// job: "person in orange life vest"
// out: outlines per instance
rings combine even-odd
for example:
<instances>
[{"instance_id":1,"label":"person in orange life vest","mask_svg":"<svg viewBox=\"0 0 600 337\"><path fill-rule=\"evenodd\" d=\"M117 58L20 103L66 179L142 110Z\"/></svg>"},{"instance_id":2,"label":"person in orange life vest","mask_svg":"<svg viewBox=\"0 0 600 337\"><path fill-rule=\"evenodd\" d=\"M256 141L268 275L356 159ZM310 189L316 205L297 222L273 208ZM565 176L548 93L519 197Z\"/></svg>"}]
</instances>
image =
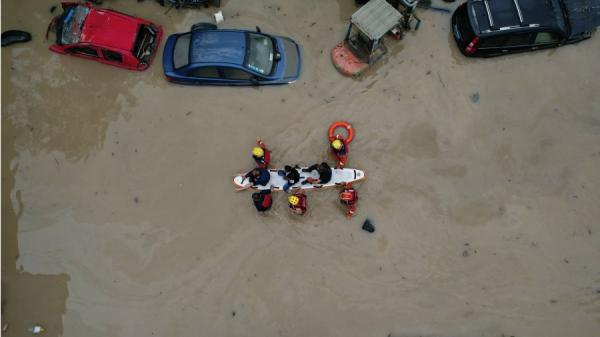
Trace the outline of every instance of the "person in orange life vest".
<instances>
[{"instance_id":1,"label":"person in orange life vest","mask_svg":"<svg viewBox=\"0 0 600 337\"><path fill-rule=\"evenodd\" d=\"M340 135L336 135L334 139L330 143L332 151L337 160L336 168L342 168L346 165L348 149L348 144Z\"/></svg>"},{"instance_id":2,"label":"person in orange life vest","mask_svg":"<svg viewBox=\"0 0 600 337\"><path fill-rule=\"evenodd\" d=\"M347 218L351 218L355 213L358 199L358 195L356 190L352 186L352 184L348 183L344 185L344 189L339 193L340 202L345 205L347 210L346 213Z\"/></svg>"},{"instance_id":3,"label":"person in orange life vest","mask_svg":"<svg viewBox=\"0 0 600 337\"><path fill-rule=\"evenodd\" d=\"M307 197L305 194L301 193L298 193L291 195L288 197L288 201L289 207L293 213L300 215L306 214L305 213L307 209Z\"/></svg>"},{"instance_id":4,"label":"person in orange life vest","mask_svg":"<svg viewBox=\"0 0 600 337\"><path fill-rule=\"evenodd\" d=\"M270 162L270 157L271 153L272 152L267 149L265 144L262 140L258 139L257 140L257 146L252 149L252 156L256 163L259 168L266 169L268 166Z\"/></svg>"},{"instance_id":5,"label":"person in orange life vest","mask_svg":"<svg viewBox=\"0 0 600 337\"><path fill-rule=\"evenodd\" d=\"M260 192L256 192L252 194L252 198L254 203L254 205L259 212L264 212L270 209L272 205L272 197L271 190L261 190Z\"/></svg>"}]
</instances>

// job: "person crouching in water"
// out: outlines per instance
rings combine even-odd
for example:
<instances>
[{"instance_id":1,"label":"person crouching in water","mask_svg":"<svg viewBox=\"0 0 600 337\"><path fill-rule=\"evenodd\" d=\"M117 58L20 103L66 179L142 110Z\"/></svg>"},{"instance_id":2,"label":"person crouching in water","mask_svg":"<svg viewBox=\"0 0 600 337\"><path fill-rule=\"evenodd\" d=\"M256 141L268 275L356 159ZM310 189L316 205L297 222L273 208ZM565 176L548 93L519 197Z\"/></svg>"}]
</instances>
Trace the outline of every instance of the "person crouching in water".
<instances>
[{"instance_id":1,"label":"person crouching in water","mask_svg":"<svg viewBox=\"0 0 600 337\"><path fill-rule=\"evenodd\" d=\"M265 144L262 140L258 139L257 140L257 146L252 149L252 156L256 163L258 167L264 169L268 168L269 162L270 164L270 159L271 151L267 149Z\"/></svg>"},{"instance_id":2,"label":"person crouching in water","mask_svg":"<svg viewBox=\"0 0 600 337\"><path fill-rule=\"evenodd\" d=\"M264 212L270 209L272 205L272 197L271 190L261 190L260 192L256 192L252 194L252 198L254 203L254 205L259 212Z\"/></svg>"},{"instance_id":3,"label":"person crouching in water","mask_svg":"<svg viewBox=\"0 0 600 337\"><path fill-rule=\"evenodd\" d=\"M307 197L305 194L301 193L297 193L292 195L288 196L288 202L290 210L295 214L302 215L304 215L307 209Z\"/></svg>"},{"instance_id":4,"label":"person crouching in water","mask_svg":"<svg viewBox=\"0 0 600 337\"><path fill-rule=\"evenodd\" d=\"M270 175L269 171L263 168L256 168L246 174L245 177L246 178L252 183L252 186L260 185L265 186L269 183L270 179Z\"/></svg>"},{"instance_id":5,"label":"person crouching in water","mask_svg":"<svg viewBox=\"0 0 600 337\"><path fill-rule=\"evenodd\" d=\"M303 172L311 172L315 170L319 173L319 178L315 178L309 177L301 183L306 185L307 183L314 184L326 184L331 180L332 176L332 170L330 166L325 162L320 163L322 164L315 164L311 166L306 169L302 169Z\"/></svg>"},{"instance_id":6,"label":"person crouching in water","mask_svg":"<svg viewBox=\"0 0 600 337\"><path fill-rule=\"evenodd\" d=\"M347 160L347 153L348 145L342 138L338 136L330 143L332 151L334 155L337 160L336 168L344 168L345 165Z\"/></svg>"},{"instance_id":7,"label":"person crouching in water","mask_svg":"<svg viewBox=\"0 0 600 337\"><path fill-rule=\"evenodd\" d=\"M341 204L346 207L346 215L348 219L355 215L358 198L357 191L353 188L351 183L344 184L344 189L340 192L339 197Z\"/></svg>"}]
</instances>

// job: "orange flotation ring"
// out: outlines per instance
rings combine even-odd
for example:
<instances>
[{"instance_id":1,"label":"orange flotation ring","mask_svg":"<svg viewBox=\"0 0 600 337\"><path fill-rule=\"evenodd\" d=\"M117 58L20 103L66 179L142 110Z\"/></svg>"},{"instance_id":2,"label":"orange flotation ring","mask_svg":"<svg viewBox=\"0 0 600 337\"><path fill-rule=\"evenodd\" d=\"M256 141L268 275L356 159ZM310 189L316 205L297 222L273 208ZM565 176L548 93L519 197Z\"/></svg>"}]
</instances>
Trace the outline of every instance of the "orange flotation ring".
<instances>
[{"instance_id":1,"label":"orange flotation ring","mask_svg":"<svg viewBox=\"0 0 600 337\"><path fill-rule=\"evenodd\" d=\"M331 124L328 130L328 136L330 141L332 141L337 138L338 135L334 134L336 129L339 128L344 128L347 130L348 134L347 138L344 139L347 144L351 143L354 137L354 130L352 126L347 122L342 121L338 121Z\"/></svg>"}]
</instances>

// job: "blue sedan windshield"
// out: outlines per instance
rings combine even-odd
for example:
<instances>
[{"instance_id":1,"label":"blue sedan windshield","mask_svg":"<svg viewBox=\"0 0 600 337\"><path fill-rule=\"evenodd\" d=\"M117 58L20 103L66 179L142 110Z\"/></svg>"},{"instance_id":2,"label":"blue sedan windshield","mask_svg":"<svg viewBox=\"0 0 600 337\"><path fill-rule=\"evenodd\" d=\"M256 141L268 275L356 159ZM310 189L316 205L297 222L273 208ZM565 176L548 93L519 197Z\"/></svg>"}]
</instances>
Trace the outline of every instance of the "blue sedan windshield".
<instances>
[{"instance_id":1,"label":"blue sedan windshield","mask_svg":"<svg viewBox=\"0 0 600 337\"><path fill-rule=\"evenodd\" d=\"M246 65L249 69L264 75L270 74L273 66L273 41L267 36L253 33L249 33L249 42L248 55Z\"/></svg>"}]
</instances>

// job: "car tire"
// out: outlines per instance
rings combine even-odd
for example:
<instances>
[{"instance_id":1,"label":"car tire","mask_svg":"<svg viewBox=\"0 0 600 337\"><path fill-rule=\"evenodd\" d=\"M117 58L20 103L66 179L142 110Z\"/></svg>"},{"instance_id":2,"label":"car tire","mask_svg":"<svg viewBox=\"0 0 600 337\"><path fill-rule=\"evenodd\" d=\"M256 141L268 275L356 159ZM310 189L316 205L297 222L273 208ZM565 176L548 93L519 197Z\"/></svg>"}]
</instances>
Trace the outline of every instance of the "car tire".
<instances>
[{"instance_id":1,"label":"car tire","mask_svg":"<svg viewBox=\"0 0 600 337\"><path fill-rule=\"evenodd\" d=\"M218 8L221 6L221 0L212 0L213 7L214 6Z\"/></svg>"},{"instance_id":2,"label":"car tire","mask_svg":"<svg viewBox=\"0 0 600 337\"><path fill-rule=\"evenodd\" d=\"M204 30L216 30L217 28L217 26L211 23L201 22L199 23L197 23L191 26L191 31Z\"/></svg>"}]
</instances>

